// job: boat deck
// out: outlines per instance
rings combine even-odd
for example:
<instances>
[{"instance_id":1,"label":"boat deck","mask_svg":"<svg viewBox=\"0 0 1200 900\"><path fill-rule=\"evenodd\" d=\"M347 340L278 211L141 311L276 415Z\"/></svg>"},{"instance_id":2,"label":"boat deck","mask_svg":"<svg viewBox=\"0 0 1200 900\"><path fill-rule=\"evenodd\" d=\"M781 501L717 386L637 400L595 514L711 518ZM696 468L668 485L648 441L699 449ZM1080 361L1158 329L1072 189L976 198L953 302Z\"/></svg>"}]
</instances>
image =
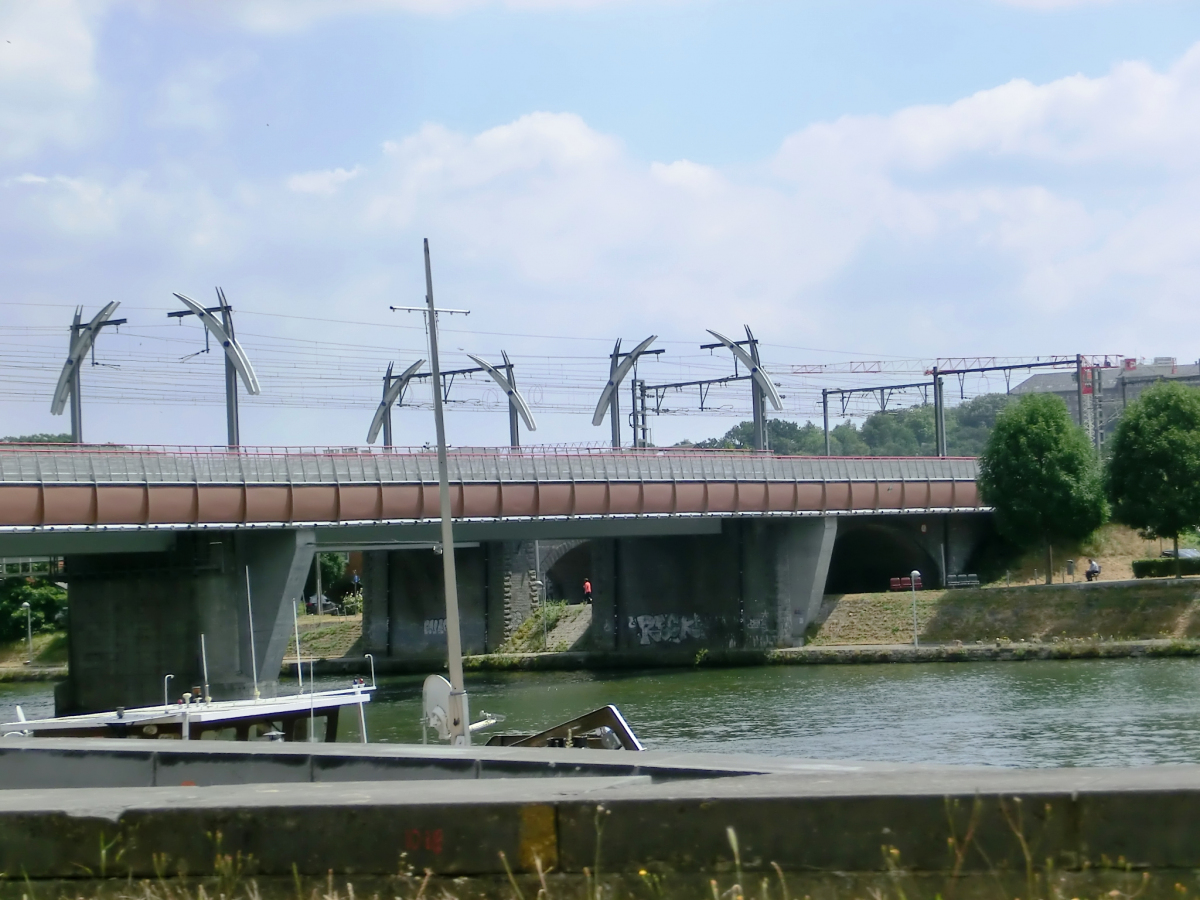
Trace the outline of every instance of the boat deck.
<instances>
[{"instance_id":1,"label":"boat deck","mask_svg":"<svg viewBox=\"0 0 1200 900\"><path fill-rule=\"evenodd\" d=\"M249 740L254 729L261 735L288 741L313 740L319 732L317 720L322 720L324 742L336 741L339 711L346 706L358 706L363 742L366 738L361 706L370 701L373 686L363 685L340 690L311 692L281 697L226 701L195 702L156 706L6 723L0 726L0 734L39 737L92 737L199 740L205 736L232 729L237 740Z\"/></svg>"}]
</instances>

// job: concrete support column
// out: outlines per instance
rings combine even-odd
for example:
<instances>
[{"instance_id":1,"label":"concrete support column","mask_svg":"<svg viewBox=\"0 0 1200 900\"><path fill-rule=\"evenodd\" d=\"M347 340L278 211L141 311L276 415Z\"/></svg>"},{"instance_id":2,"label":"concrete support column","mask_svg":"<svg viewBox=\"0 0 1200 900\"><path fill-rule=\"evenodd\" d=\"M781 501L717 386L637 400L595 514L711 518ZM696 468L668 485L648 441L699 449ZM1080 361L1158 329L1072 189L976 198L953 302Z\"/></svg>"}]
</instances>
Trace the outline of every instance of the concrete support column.
<instances>
[{"instance_id":1,"label":"concrete support column","mask_svg":"<svg viewBox=\"0 0 1200 900\"><path fill-rule=\"evenodd\" d=\"M273 696L291 629L291 603L299 600L313 552L313 533L307 529L256 533L199 532L178 534L175 549L165 553L67 557L69 636L69 677L56 691L56 711L61 714L162 703L164 675L173 674L172 691L174 697L203 683L199 635L205 634L210 685L214 697L228 700L253 696L252 634L261 693ZM246 566L249 570L253 599L253 620L246 601Z\"/></svg>"},{"instance_id":2,"label":"concrete support column","mask_svg":"<svg viewBox=\"0 0 1200 900\"><path fill-rule=\"evenodd\" d=\"M837 534L837 517L823 517L789 521L781 536L780 547L776 565L776 575L778 586L777 602L779 629L776 645L783 647L803 646L807 625L816 619L819 613Z\"/></svg>"},{"instance_id":3,"label":"concrete support column","mask_svg":"<svg viewBox=\"0 0 1200 900\"><path fill-rule=\"evenodd\" d=\"M388 649L393 657L428 658L432 663L445 661L446 655L446 616L442 561L432 549L388 551ZM467 653L483 653L486 638L485 629L488 612L487 606L488 550L486 546L460 547L455 549L463 651Z\"/></svg>"},{"instance_id":4,"label":"concrete support column","mask_svg":"<svg viewBox=\"0 0 1200 900\"><path fill-rule=\"evenodd\" d=\"M802 646L806 627L819 613L837 531L837 520L833 517L785 520L745 520L740 522L741 598L742 632L740 646L750 649Z\"/></svg>"},{"instance_id":5,"label":"concrete support column","mask_svg":"<svg viewBox=\"0 0 1200 900\"><path fill-rule=\"evenodd\" d=\"M596 565L598 594L593 620L609 610L601 605L612 598L617 648L634 650L727 649L742 646L743 628L741 604L742 588L741 531L739 522L727 521L721 534L619 539L611 542L613 583L608 583L607 565ZM594 559L604 557L599 551Z\"/></svg>"},{"instance_id":6,"label":"concrete support column","mask_svg":"<svg viewBox=\"0 0 1200 900\"><path fill-rule=\"evenodd\" d=\"M362 587L363 593L363 626L364 644L366 651L379 656L386 656L388 652L389 589L388 563L389 556L387 551L377 550L363 553Z\"/></svg>"},{"instance_id":7,"label":"concrete support column","mask_svg":"<svg viewBox=\"0 0 1200 900\"><path fill-rule=\"evenodd\" d=\"M302 603L304 587L314 554L315 536L312 530L288 531L239 532L235 534L237 570L229 575L236 588L233 593L239 610L240 677L221 687L231 695L253 696L255 689L252 667L256 665L261 696L274 696L277 689L277 679L292 632L292 605ZM247 569L252 603L247 603ZM252 638L254 642L253 653L250 644Z\"/></svg>"},{"instance_id":8,"label":"concrete support column","mask_svg":"<svg viewBox=\"0 0 1200 900\"><path fill-rule=\"evenodd\" d=\"M587 639L589 645L599 650L618 649L622 646L623 616L629 607L630 599L627 587L623 588L619 578L620 550L616 539L599 539L592 542L591 551L593 598L592 624Z\"/></svg>"}]
</instances>

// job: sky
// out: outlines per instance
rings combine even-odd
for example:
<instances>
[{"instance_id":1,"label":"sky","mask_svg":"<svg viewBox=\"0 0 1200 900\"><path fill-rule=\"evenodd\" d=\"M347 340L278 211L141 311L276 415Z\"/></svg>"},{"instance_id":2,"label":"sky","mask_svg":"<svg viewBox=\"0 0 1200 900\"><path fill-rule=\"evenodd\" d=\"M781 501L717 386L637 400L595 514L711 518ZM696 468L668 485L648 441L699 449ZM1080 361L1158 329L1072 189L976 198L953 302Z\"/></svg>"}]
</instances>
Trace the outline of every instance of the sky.
<instances>
[{"instance_id":1,"label":"sky","mask_svg":"<svg viewBox=\"0 0 1200 900\"><path fill-rule=\"evenodd\" d=\"M526 443L602 442L610 429L590 424L616 339L627 349L652 333L663 353L637 367L652 399L651 438L658 445L719 435L750 412L744 380L701 392L652 387L735 374L730 353L701 349L710 329L741 339L749 325L784 399L784 418L820 420L821 389L916 381L937 359L1200 356L1192 338L1200 321L1200 4L1159 0L263 0L198 3L10 0L0 9L0 434L67 431L49 409L76 304L87 318L114 299L126 324L103 331L81 377L87 441L209 445L224 442L222 362L194 320L168 319L176 291L211 304L219 284L233 305L237 333L260 378L262 395L242 398L242 439L247 445L362 445L389 360L401 369L429 354L421 315L390 310L424 301L422 238L430 239L436 302L471 314L441 316L443 368L470 368L469 352L497 362L506 350L540 427ZM508 441L504 394L479 375L455 379L446 416L452 444L498 445ZM395 414L397 444L422 445L434 436L428 387L416 385ZM1005 387L994 376L951 387L956 399ZM845 411L862 416L874 401L862 394Z\"/></svg>"}]
</instances>

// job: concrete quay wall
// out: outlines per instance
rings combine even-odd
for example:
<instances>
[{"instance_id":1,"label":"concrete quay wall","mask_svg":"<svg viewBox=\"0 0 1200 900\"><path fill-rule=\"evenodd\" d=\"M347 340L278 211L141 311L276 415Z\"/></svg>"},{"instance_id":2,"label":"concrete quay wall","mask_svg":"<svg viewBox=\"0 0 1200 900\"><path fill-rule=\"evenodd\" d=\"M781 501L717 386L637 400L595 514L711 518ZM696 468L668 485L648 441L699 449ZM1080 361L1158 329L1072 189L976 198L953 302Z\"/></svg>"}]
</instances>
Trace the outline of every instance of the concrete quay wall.
<instances>
[{"instance_id":1,"label":"concrete quay wall","mask_svg":"<svg viewBox=\"0 0 1200 900\"><path fill-rule=\"evenodd\" d=\"M117 747L115 743L0 740L0 771L21 771L35 782L14 788L17 776L6 776L0 795L0 871L9 878L152 877L160 871L212 875L217 855L242 855L248 874L262 876L318 875L387 876L407 868L449 876L502 876L505 860L518 872L532 873L539 864L570 876L600 863L606 872L718 873L735 867L727 829L735 830L745 870L769 874L773 863L790 872L882 872L896 862L917 873L1024 872L1029 847L1037 853L1034 863L1071 871L1123 861L1134 868L1171 870L1200 868L1200 846L1193 812L1200 797L1200 765L1135 769L1008 770L656 753L425 748ZM269 773L274 781L240 783Z\"/></svg>"}]
</instances>

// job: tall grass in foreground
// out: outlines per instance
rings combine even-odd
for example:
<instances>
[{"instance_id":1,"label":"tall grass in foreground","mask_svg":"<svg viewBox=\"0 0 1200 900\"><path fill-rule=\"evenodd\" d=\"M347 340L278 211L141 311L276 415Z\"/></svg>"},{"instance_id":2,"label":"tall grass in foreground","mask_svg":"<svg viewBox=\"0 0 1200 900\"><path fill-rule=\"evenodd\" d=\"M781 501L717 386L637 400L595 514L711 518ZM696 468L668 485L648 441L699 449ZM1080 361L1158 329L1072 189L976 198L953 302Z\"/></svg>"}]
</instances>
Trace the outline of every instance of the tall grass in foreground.
<instances>
[{"instance_id":1,"label":"tall grass in foreground","mask_svg":"<svg viewBox=\"0 0 1200 900\"><path fill-rule=\"evenodd\" d=\"M607 809L598 805L595 817L596 841L594 865L577 874L556 873L534 858L536 874L516 874L502 850L499 855L505 875L449 877L404 868L394 876L339 877L330 871L324 878L303 878L293 865L292 878L251 876L253 857L220 853L219 838L212 876L193 877L166 875L168 859L155 860L161 872L153 879L104 877L104 871L79 880L38 881L0 878L0 900L413 900L1086 900L1185 900L1200 891L1200 871L1164 870L1156 877L1119 859L1067 870L1057 868L1051 860L1038 860L1026 834L1022 802L1016 799L1000 803L1003 819L1021 849L1023 870L993 868L976 839L981 805L979 799L960 834L950 815L949 864L943 872L915 872L906 868L898 848L881 845L881 869L874 872L786 872L773 861L762 871L746 872L737 833L731 826L725 830L733 862L712 873L678 873L660 869L606 874L602 873L602 838ZM986 869L967 871L967 861L974 853L984 858Z\"/></svg>"}]
</instances>

